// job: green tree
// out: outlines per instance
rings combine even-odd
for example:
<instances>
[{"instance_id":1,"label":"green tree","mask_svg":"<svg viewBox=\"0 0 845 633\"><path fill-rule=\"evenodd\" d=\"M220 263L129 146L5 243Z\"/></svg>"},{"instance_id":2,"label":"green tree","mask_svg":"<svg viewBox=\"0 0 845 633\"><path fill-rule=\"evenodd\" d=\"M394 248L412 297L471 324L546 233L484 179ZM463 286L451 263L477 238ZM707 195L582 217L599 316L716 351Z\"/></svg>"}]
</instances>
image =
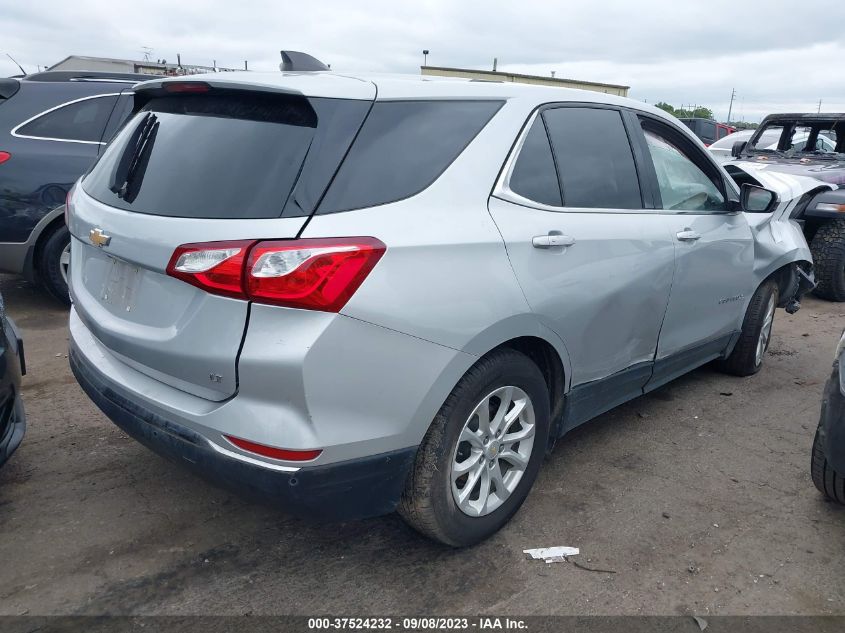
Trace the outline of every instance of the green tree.
<instances>
[{"instance_id":1,"label":"green tree","mask_svg":"<svg viewBox=\"0 0 845 633\"><path fill-rule=\"evenodd\" d=\"M675 114L675 110L674 107L667 103L661 101L656 103L655 107L659 108L665 111L670 114Z\"/></svg>"},{"instance_id":2,"label":"green tree","mask_svg":"<svg viewBox=\"0 0 845 633\"><path fill-rule=\"evenodd\" d=\"M697 118L714 119L712 110L703 106L696 106L694 109L676 108L669 104L661 101L655 104L655 106L679 118Z\"/></svg>"}]
</instances>

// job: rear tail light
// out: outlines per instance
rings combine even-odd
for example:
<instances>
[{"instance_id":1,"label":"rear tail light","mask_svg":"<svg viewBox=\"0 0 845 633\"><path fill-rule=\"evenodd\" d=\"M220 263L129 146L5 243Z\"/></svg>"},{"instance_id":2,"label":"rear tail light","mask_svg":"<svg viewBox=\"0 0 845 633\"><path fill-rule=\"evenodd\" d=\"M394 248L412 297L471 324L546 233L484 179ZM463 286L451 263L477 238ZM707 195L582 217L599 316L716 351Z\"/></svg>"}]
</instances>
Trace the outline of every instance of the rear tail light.
<instances>
[{"instance_id":1,"label":"rear tail light","mask_svg":"<svg viewBox=\"0 0 845 633\"><path fill-rule=\"evenodd\" d=\"M167 274L212 293L237 298L245 298L242 284L244 264L248 250L255 243L252 241L229 241L198 244L188 244L178 247L172 256L167 268Z\"/></svg>"},{"instance_id":2,"label":"rear tail light","mask_svg":"<svg viewBox=\"0 0 845 633\"><path fill-rule=\"evenodd\" d=\"M309 461L314 459L320 455L322 451L318 449L308 450L297 450L278 448L253 442L232 436L224 435L226 439L235 446L243 450L266 457L283 460L294 461Z\"/></svg>"},{"instance_id":3,"label":"rear tail light","mask_svg":"<svg viewBox=\"0 0 845 633\"><path fill-rule=\"evenodd\" d=\"M11 154L8 152L4 151L0 151L0 164L2 164L6 162L11 158Z\"/></svg>"},{"instance_id":4,"label":"rear tail light","mask_svg":"<svg viewBox=\"0 0 845 633\"><path fill-rule=\"evenodd\" d=\"M69 227L69 218L72 207L72 198L76 188L76 184L74 184L67 193L64 213L64 217L65 225Z\"/></svg>"},{"instance_id":5,"label":"rear tail light","mask_svg":"<svg viewBox=\"0 0 845 633\"><path fill-rule=\"evenodd\" d=\"M300 240L216 242L184 245L176 249L167 268L168 274L212 293L275 305L333 312L338 312L360 286L386 250L385 245L374 237L352 238L298 239Z\"/></svg>"},{"instance_id":6,"label":"rear tail light","mask_svg":"<svg viewBox=\"0 0 845 633\"><path fill-rule=\"evenodd\" d=\"M306 239L291 241L260 242L251 249L246 270L247 291L250 298L256 301L277 305L334 312L338 312L352 296L385 252L385 245L374 238L338 238L334 239Z\"/></svg>"}]
</instances>

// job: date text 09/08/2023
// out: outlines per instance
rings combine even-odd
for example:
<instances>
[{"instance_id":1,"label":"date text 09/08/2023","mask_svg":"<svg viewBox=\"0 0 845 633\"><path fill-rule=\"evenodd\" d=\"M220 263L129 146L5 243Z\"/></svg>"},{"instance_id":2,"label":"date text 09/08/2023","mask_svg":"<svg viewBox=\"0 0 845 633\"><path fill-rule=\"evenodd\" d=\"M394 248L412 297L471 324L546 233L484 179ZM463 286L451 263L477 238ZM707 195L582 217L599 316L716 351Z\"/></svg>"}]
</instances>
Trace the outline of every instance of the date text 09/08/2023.
<instances>
[{"instance_id":1,"label":"date text 09/08/2023","mask_svg":"<svg viewBox=\"0 0 845 633\"><path fill-rule=\"evenodd\" d=\"M405 617L401 618L385 617L321 617L308 619L308 630L404 630L408 631L427 630L524 630L528 628L524 620L517 618L479 617L475 618L459 617Z\"/></svg>"}]
</instances>

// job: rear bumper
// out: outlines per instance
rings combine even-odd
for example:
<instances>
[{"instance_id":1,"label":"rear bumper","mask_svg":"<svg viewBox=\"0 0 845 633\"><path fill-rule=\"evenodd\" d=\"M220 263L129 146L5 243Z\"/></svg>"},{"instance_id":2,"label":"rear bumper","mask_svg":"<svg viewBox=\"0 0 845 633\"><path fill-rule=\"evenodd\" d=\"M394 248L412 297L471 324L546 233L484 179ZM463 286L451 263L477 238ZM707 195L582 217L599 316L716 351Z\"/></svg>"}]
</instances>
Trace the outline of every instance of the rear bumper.
<instances>
[{"instance_id":1,"label":"rear bumper","mask_svg":"<svg viewBox=\"0 0 845 633\"><path fill-rule=\"evenodd\" d=\"M114 423L128 434L157 453L187 467L198 474L222 486L257 499L273 502L294 513L322 519L355 519L381 515L394 511L399 500L416 453L416 446L362 458L311 467L292 468L255 461L251 462L227 451L188 427L166 419L136 401L119 394L88 364L84 356L72 347L69 356L71 368L77 380L89 397Z\"/></svg>"},{"instance_id":2,"label":"rear bumper","mask_svg":"<svg viewBox=\"0 0 845 633\"><path fill-rule=\"evenodd\" d=\"M840 361L837 361L824 389L819 427L819 438L827 461L837 473L845 475L845 392L845 383L840 376Z\"/></svg>"}]
</instances>

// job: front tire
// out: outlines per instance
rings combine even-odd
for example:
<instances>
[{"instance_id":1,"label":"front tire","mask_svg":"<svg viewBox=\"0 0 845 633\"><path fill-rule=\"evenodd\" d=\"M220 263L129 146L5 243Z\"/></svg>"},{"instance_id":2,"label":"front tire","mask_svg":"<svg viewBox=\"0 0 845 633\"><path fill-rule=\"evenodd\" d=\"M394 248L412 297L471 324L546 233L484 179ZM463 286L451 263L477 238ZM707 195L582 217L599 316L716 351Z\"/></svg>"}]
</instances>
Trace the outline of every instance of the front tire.
<instances>
[{"instance_id":1,"label":"front tire","mask_svg":"<svg viewBox=\"0 0 845 633\"><path fill-rule=\"evenodd\" d=\"M845 220L838 219L826 222L819 227L810 244L814 267L815 276L818 284L814 291L815 295L821 298L837 302L845 302Z\"/></svg>"},{"instance_id":2,"label":"front tire","mask_svg":"<svg viewBox=\"0 0 845 633\"><path fill-rule=\"evenodd\" d=\"M54 228L46 237L41 249L36 263L38 276L43 286L49 294L65 305L69 305L70 301L67 277L70 258L70 235L66 226L62 224Z\"/></svg>"},{"instance_id":3,"label":"front tire","mask_svg":"<svg viewBox=\"0 0 845 633\"><path fill-rule=\"evenodd\" d=\"M501 349L479 360L461 379L437 414L419 448L414 466L397 511L411 526L428 537L454 547L468 546L487 538L501 528L519 509L535 480L548 444L550 410L548 388L540 370L526 355L511 349Z\"/></svg>"},{"instance_id":4,"label":"front tire","mask_svg":"<svg viewBox=\"0 0 845 633\"><path fill-rule=\"evenodd\" d=\"M757 373L762 366L763 360L771 339L771 334L775 309L778 303L779 292L777 284L773 281L768 281L761 285L756 291L749 303L743 323L740 337L733 350L728 357L719 363L719 368L727 373L739 376L747 376Z\"/></svg>"},{"instance_id":5,"label":"front tire","mask_svg":"<svg viewBox=\"0 0 845 633\"><path fill-rule=\"evenodd\" d=\"M812 451L811 470L812 480L817 489L828 498L841 504L845 505L845 475L839 473L834 470L826 459L820 438L820 432L818 428L815 435Z\"/></svg>"}]
</instances>

